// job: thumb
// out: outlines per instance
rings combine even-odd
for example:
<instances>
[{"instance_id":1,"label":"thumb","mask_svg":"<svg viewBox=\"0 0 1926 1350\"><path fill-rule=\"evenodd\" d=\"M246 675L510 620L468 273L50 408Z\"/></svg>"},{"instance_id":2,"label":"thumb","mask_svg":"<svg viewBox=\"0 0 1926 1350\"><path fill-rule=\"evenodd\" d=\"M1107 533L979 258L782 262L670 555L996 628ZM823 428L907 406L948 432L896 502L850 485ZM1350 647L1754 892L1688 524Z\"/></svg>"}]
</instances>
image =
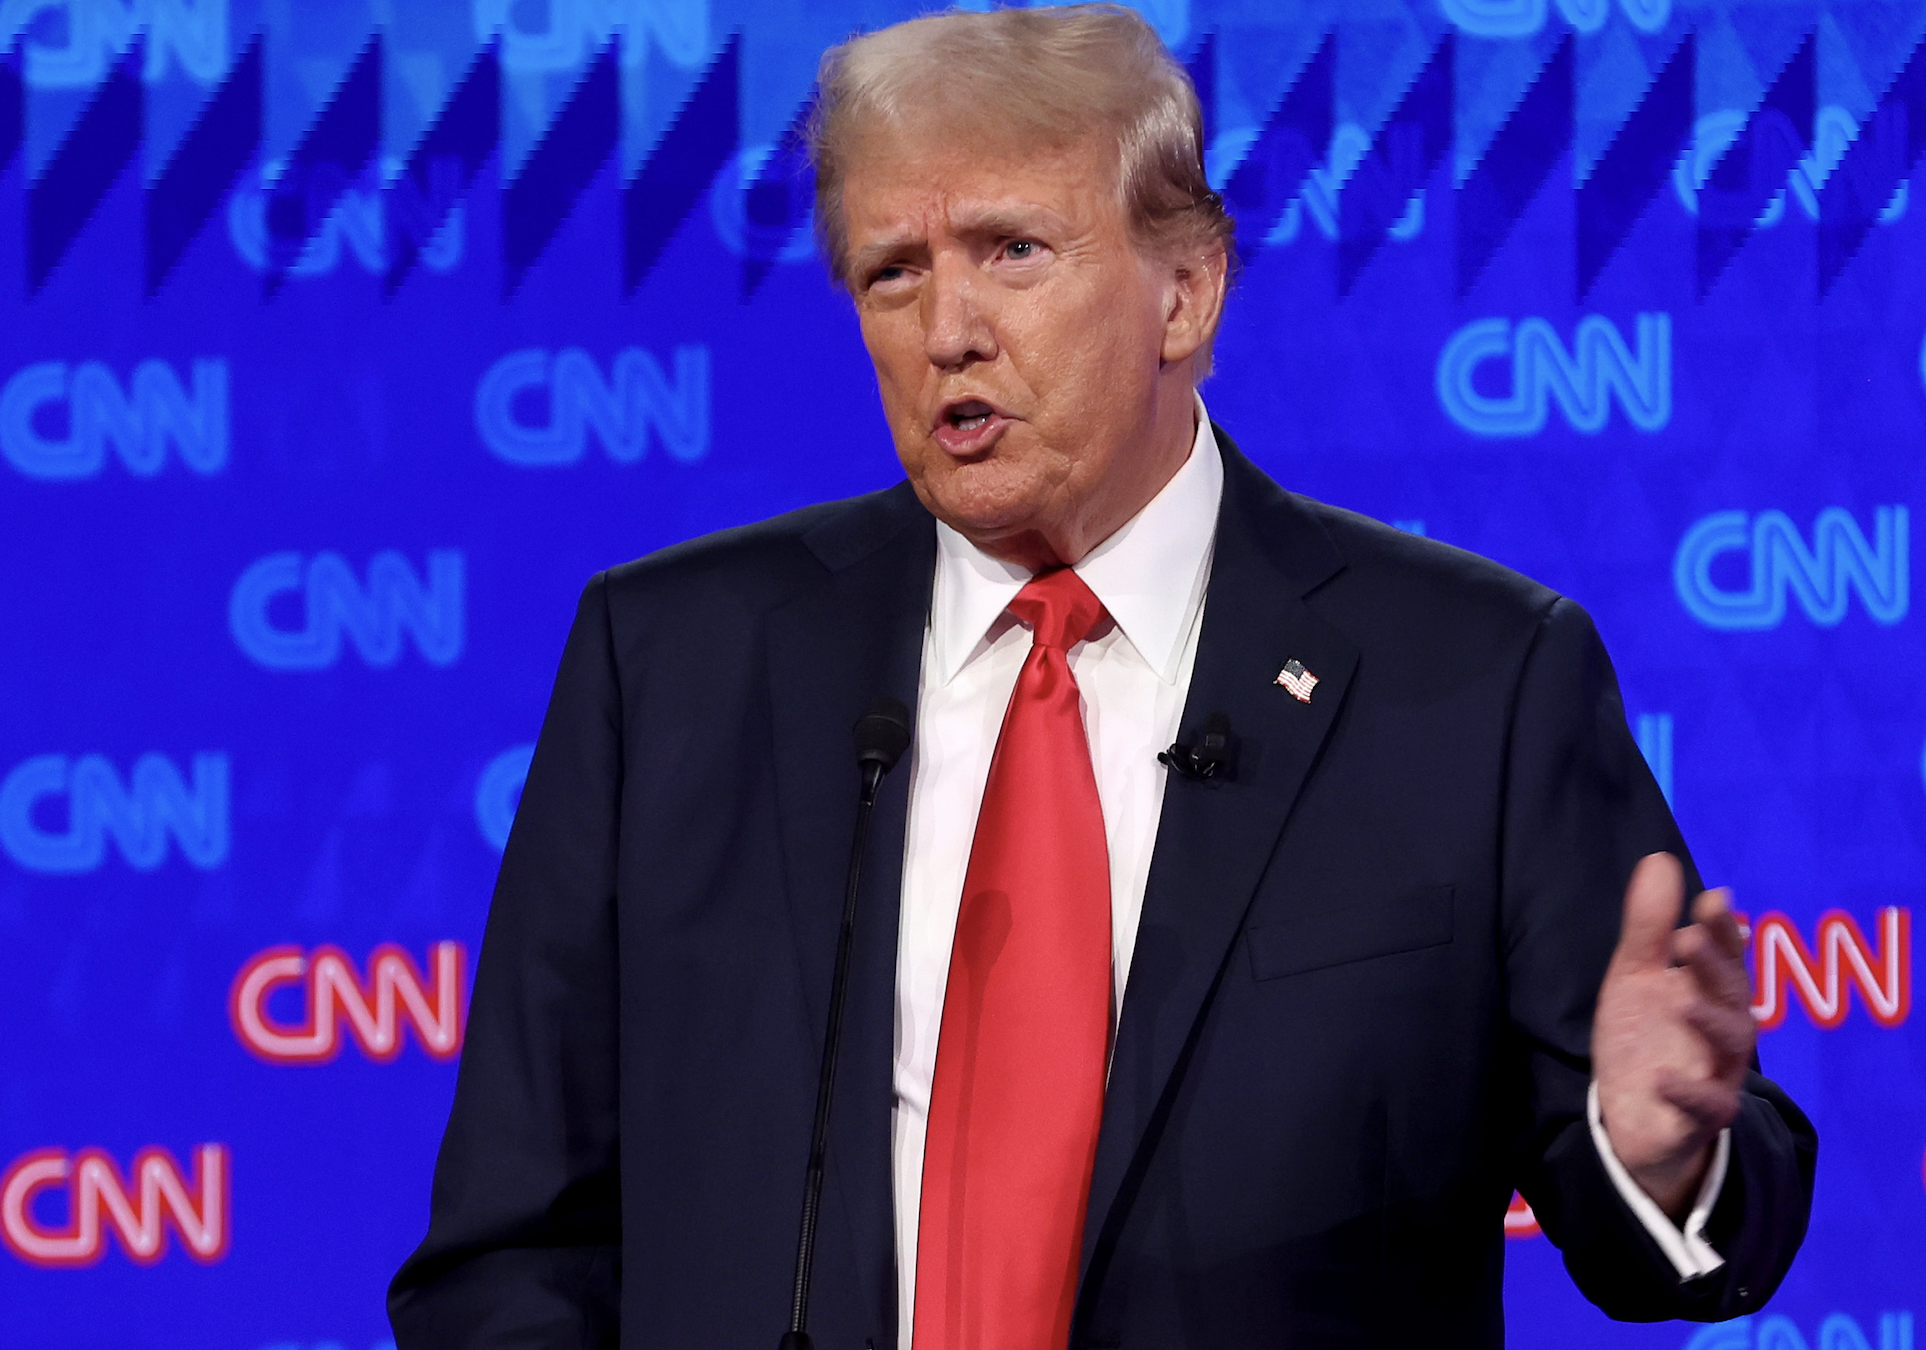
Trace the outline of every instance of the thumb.
<instances>
[{"instance_id":1,"label":"thumb","mask_svg":"<svg viewBox=\"0 0 1926 1350\"><path fill-rule=\"evenodd\" d=\"M1612 963L1616 966L1638 968L1664 968L1671 964L1673 937L1683 909L1684 878L1680 862L1670 853L1653 853L1642 858L1635 869L1626 892L1621 935Z\"/></svg>"}]
</instances>

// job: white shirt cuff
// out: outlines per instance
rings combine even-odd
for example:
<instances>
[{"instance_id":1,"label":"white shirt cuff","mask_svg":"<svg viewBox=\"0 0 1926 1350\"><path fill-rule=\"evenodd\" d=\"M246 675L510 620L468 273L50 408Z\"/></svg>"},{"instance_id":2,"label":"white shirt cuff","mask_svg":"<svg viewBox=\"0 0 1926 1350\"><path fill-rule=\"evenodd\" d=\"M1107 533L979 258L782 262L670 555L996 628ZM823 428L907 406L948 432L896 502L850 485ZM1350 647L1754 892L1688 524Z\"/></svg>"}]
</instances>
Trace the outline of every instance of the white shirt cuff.
<instances>
[{"instance_id":1,"label":"white shirt cuff","mask_svg":"<svg viewBox=\"0 0 1926 1350\"><path fill-rule=\"evenodd\" d=\"M1596 1081L1588 1090L1587 1111L1591 1137L1610 1178L1625 1201L1684 1280L1712 1273L1724 1264L1724 1259L1706 1240L1703 1232L1723 1185L1729 1163L1730 1129L1722 1130L1716 1141L1713 1158L1683 1228L1676 1226L1634 1180L1613 1151L1604 1127Z\"/></svg>"}]
</instances>

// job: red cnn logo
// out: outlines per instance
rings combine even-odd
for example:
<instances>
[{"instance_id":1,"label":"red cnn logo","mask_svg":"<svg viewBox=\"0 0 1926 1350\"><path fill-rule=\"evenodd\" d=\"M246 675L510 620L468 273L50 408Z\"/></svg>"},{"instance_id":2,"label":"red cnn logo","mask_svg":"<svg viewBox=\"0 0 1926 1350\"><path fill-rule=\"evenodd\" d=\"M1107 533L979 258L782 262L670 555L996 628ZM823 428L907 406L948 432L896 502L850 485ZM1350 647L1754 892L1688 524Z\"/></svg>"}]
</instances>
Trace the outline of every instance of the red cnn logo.
<instances>
[{"instance_id":1,"label":"red cnn logo","mask_svg":"<svg viewBox=\"0 0 1926 1350\"><path fill-rule=\"evenodd\" d=\"M1876 1024L1889 1028L1903 1024L1910 1011L1910 911L1899 906L1878 909L1874 923L1877 945L1869 942L1855 920L1841 910L1829 910L1819 918L1813 947L1809 949L1791 919L1779 912L1769 912L1753 923L1754 997L1752 1012L1765 1031L1781 1025L1795 995L1817 1027L1828 1030L1840 1027L1847 1013L1849 988L1857 987L1860 1001Z\"/></svg>"},{"instance_id":2,"label":"red cnn logo","mask_svg":"<svg viewBox=\"0 0 1926 1350\"><path fill-rule=\"evenodd\" d=\"M430 948L433 982L426 980L408 954L390 943L377 947L369 958L368 979L363 982L349 957L335 945L317 946L310 955L293 946L271 948L254 956L240 969L230 990L229 1022L241 1044L258 1057L276 1065L327 1063L338 1055L342 1039L338 1018L344 1014L349 1032L369 1059L389 1063L401 1052L403 1014L424 1051L435 1060L449 1060L459 1052L463 1033L463 971L466 949L458 942L442 941ZM274 990L290 983L305 986L305 1022L291 1027L269 1016L267 1002Z\"/></svg>"},{"instance_id":3,"label":"red cnn logo","mask_svg":"<svg viewBox=\"0 0 1926 1350\"><path fill-rule=\"evenodd\" d=\"M218 1262L229 1252L231 1155L224 1144L208 1143L196 1149L192 1178L183 1179L179 1164L165 1148L143 1148L133 1159L131 1187L107 1153L90 1147L71 1154L56 1148L40 1149L17 1158L0 1177L0 1241L24 1263L45 1268L83 1267L99 1262L107 1247L102 1215L130 1261L150 1266L164 1255L165 1229L170 1227L191 1258L203 1263ZM35 1213L35 1200L42 1192L64 1187L68 1195L68 1218L65 1228L49 1228Z\"/></svg>"}]
</instances>

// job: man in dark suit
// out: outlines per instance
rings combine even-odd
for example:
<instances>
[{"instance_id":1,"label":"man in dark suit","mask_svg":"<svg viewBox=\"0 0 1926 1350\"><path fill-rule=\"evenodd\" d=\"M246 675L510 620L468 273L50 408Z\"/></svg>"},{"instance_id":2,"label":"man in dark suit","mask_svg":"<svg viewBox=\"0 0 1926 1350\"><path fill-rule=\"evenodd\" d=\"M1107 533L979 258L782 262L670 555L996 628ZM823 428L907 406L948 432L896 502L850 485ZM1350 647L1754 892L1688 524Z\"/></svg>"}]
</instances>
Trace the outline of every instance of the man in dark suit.
<instances>
[{"instance_id":1,"label":"man in dark suit","mask_svg":"<svg viewBox=\"0 0 1926 1350\"><path fill-rule=\"evenodd\" d=\"M816 156L823 241L856 305L908 483L677 547L597 576L584 595L506 854L486 936L428 1238L396 1278L390 1305L401 1347L770 1346L785 1324L798 1206L857 782L848 728L882 694L916 708L911 766L884 783L869 849L810 1314L822 1346L967 1350L1501 1342L1502 1211L1520 1188L1586 1295L1615 1317L1720 1319L1760 1307L1804 1235L1817 1141L1797 1106L1755 1071L1741 933L1721 893L1699 890L1671 817L1627 732L1608 658L1577 605L1490 563L1281 491L1209 423L1196 394L1226 290L1229 224L1203 179L1196 99L1151 31L1124 10L1096 6L927 18L845 44L825 61ZM1169 774L1155 752L1217 716L1231 728L1231 760L1209 778Z\"/></svg>"}]
</instances>

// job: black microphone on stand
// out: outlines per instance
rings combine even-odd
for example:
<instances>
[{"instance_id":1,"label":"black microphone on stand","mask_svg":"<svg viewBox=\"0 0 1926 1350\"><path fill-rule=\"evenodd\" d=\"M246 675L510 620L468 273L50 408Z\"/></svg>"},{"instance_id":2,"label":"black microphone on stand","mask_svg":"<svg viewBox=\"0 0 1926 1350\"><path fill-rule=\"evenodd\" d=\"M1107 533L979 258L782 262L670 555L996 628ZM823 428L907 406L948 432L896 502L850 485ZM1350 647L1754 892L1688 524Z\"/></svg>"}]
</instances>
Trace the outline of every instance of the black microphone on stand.
<instances>
[{"instance_id":1,"label":"black microphone on stand","mask_svg":"<svg viewBox=\"0 0 1926 1350\"><path fill-rule=\"evenodd\" d=\"M896 699L882 698L855 724L854 739L861 784L839 936L832 977L828 1019L820 1071L796 1261L790 1328L779 1341L779 1350L813 1350L806 1323L833 1089L849 981L849 972L861 868L871 814L882 777L895 766L911 742L910 711Z\"/></svg>"}]
</instances>

